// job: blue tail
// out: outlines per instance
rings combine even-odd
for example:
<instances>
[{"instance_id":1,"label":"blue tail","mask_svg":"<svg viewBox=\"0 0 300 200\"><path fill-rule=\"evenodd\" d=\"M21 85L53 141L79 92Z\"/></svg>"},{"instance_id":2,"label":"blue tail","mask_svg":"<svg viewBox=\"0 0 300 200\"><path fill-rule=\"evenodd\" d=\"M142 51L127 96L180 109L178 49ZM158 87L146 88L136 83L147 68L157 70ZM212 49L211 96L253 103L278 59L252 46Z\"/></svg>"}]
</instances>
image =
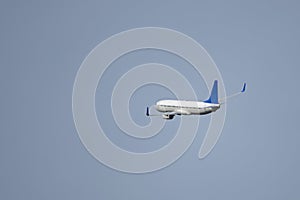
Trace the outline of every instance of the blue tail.
<instances>
[{"instance_id":1,"label":"blue tail","mask_svg":"<svg viewBox=\"0 0 300 200\"><path fill-rule=\"evenodd\" d=\"M209 99L208 99L203 102L208 103L212 103L216 104L220 103L218 101L218 81L216 80L215 79L212 90L211 89L211 93Z\"/></svg>"}]
</instances>

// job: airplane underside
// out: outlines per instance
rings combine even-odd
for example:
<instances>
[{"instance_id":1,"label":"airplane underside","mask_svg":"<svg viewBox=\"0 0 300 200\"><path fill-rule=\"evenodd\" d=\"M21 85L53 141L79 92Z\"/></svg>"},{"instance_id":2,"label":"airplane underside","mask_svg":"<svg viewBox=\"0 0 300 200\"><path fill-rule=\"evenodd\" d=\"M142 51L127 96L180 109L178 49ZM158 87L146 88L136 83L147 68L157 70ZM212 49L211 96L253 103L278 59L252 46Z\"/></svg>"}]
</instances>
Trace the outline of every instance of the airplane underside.
<instances>
[{"instance_id":1,"label":"airplane underside","mask_svg":"<svg viewBox=\"0 0 300 200\"><path fill-rule=\"evenodd\" d=\"M206 115L212 113L212 111L205 111L203 112L202 112L198 113L200 112L195 113L185 114L180 113L172 114L165 113L163 114L162 115L163 118L169 120L173 119L175 116L176 115L180 115L178 116L185 115Z\"/></svg>"}]
</instances>

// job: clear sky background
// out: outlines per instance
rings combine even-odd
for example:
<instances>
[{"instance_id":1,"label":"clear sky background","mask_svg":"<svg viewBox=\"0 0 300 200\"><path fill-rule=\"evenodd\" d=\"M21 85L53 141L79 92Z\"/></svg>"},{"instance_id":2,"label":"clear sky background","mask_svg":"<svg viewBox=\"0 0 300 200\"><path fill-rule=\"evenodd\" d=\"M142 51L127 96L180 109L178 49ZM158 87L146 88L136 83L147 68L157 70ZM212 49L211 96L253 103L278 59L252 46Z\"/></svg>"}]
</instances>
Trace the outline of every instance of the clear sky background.
<instances>
[{"instance_id":1,"label":"clear sky background","mask_svg":"<svg viewBox=\"0 0 300 200\"><path fill-rule=\"evenodd\" d=\"M0 89L1 93L0 116L0 199L172 199L273 199L299 199L300 168L299 99L300 6L298 1L162 1L148 1L0 1ZM203 160L199 160L197 156L210 117L203 117L203 123L194 142L188 151L173 165L157 172L139 175L122 173L111 169L101 164L89 154L81 143L75 128L72 115L72 89L76 73L82 61L97 44L114 34L133 28L154 26L170 28L185 33L200 43L209 53L217 65L223 77L227 93L237 92L245 80L249 84L247 93L234 99L228 103L226 121L221 138L209 156ZM191 67L175 56L161 52L149 50L130 55L117 61L103 77L103 88L99 87L96 96L98 118L104 118L105 129L118 130L112 120L111 112L106 106L111 88L117 79L132 66L153 61L168 64L186 75L197 92L199 99L205 99L209 94L201 76L194 75ZM146 86L137 91L133 96L130 108L133 119L140 124L146 124L149 120L143 116L145 105L153 103L158 99L172 96L169 90L156 86ZM180 118L168 123L162 135L142 143L123 137L121 132L109 136L115 143L129 150L142 151L152 150L163 145L172 137L171 132L176 129ZM106 91L108 95L100 95L101 91Z\"/></svg>"}]
</instances>

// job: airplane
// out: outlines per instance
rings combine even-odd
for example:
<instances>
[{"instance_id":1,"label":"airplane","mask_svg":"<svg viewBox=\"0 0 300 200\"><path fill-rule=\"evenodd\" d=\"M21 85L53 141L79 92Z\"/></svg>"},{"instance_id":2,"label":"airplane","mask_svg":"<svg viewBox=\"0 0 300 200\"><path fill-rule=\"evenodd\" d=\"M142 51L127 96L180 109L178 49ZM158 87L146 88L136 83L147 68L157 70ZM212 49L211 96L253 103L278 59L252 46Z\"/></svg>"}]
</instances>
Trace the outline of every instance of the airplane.
<instances>
[{"instance_id":1,"label":"airplane","mask_svg":"<svg viewBox=\"0 0 300 200\"><path fill-rule=\"evenodd\" d=\"M164 119L169 120L173 119L175 115L204 115L217 111L223 103L220 102L221 99L218 98L218 82L216 79L213 84L213 87L211 91L210 96L207 100L203 101L193 101L171 100L161 100L157 102L155 106L156 110L162 113L163 114L156 115L158 114L150 114L149 111L149 107L147 107L146 112L146 116L162 116L163 118ZM241 91L225 98L227 99L237 95L245 92L246 90L246 83L244 83Z\"/></svg>"}]
</instances>

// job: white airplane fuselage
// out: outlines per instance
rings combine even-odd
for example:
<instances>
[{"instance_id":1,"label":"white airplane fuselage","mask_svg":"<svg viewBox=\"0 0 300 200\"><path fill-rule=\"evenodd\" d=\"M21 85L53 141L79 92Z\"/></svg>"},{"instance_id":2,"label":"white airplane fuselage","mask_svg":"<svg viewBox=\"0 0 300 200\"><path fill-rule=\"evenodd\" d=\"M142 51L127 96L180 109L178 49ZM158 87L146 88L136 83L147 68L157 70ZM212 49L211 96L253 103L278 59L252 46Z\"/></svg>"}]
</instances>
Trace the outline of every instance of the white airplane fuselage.
<instances>
[{"instance_id":1,"label":"white airplane fuselage","mask_svg":"<svg viewBox=\"0 0 300 200\"><path fill-rule=\"evenodd\" d=\"M156 110L160 112L162 112L162 117L165 119L173 119L175 115L203 115L211 113L216 111L220 108L221 104L219 101L218 94L218 82L219 81L215 80L212 87L210 95L208 99L204 101L193 101L171 100L162 100L158 101L155 105ZM246 83L244 83L243 87L241 91L241 92L231 95L231 97L241 93L245 92L246 88ZM146 114L146 116L158 116L156 115L150 114L149 107L147 107Z\"/></svg>"},{"instance_id":2,"label":"white airplane fuselage","mask_svg":"<svg viewBox=\"0 0 300 200\"><path fill-rule=\"evenodd\" d=\"M220 104L202 102L198 101L189 101L171 100L161 100L156 103L155 107L157 111L165 113L176 113L176 115L201 115L210 114L208 113L214 112L220 108Z\"/></svg>"}]
</instances>

